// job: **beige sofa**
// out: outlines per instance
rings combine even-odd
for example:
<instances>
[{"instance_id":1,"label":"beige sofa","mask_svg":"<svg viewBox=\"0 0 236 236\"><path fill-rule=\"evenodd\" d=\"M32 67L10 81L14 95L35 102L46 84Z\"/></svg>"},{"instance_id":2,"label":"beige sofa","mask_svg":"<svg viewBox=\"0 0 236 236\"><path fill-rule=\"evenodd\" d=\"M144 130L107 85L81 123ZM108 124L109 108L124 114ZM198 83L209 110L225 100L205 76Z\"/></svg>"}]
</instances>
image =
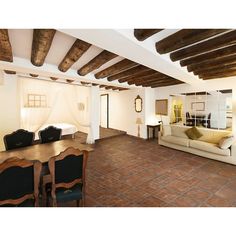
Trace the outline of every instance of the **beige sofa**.
<instances>
[{"instance_id":1,"label":"beige sofa","mask_svg":"<svg viewBox=\"0 0 236 236\"><path fill-rule=\"evenodd\" d=\"M189 139L185 133L185 131L191 127L184 126L170 125L163 125L162 130L159 134L158 143L161 145L191 153L201 156L232 164L236 165L236 142L229 148L225 150L218 147L218 144L221 138L232 133L229 131L216 130L203 128L198 128L203 135L202 137L197 140L193 140Z\"/></svg>"}]
</instances>

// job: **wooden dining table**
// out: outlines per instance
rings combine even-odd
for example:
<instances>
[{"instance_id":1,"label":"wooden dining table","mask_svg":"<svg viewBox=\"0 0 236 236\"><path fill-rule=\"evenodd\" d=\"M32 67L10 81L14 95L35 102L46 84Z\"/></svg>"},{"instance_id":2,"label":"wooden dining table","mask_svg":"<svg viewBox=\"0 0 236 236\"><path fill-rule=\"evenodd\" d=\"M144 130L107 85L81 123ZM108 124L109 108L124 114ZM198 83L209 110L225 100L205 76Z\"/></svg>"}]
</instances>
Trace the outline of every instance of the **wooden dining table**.
<instances>
[{"instance_id":1,"label":"wooden dining table","mask_svg":"<svg viewBox=\"0 0 236 236\"><path fill-rule=\"evenodd\" d=\"M90 152L94 150L91 146L92 145L83 144L79 143L79 141L75 139L64 139L66 140L61 140L49 143L41 144L37 144L22 148L15 149L6 151L1 151L0 154L0 164L6 160L12 157L16 157L21 159L32 160L30 161L36 160L40 161L42 163L47 163L51 157L55 156L59 154L66 149L66 148L71 147L78 149L81 151L86 151Z\"/></svg>"}]
</instances>

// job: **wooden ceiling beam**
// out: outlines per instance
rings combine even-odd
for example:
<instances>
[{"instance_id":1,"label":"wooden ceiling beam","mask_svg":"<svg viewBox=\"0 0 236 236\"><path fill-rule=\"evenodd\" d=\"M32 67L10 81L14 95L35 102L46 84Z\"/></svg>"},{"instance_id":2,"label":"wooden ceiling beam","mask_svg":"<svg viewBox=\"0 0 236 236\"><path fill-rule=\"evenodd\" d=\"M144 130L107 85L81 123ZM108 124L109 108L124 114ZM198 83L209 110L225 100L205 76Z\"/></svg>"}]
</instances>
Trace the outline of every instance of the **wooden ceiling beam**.
<instances>
[{"instance_id":1,"label":"wooden ceiling beam","mask_svg":"<svg viewBox=\"0 0 236 236\"><path fill-rule=\"evenodd\" d=\"M83 85L88 85L92 83L81 81L80 83Z\"/></svg>"},{"instance_id":2,"label":"wooden ceiling beam","mask_svg":"<svg viewBox=\"0 0 236 236\"><path fill-rule=\"evenodd\" d=\"M9 70L5 70L3 71L7 74L16 74L16 71Z\"/></svg>"},{"instance_id":3,"label":"wooden ceiling beam","mask_svg":"<svg viewBox=\"0 0 236 236\"><path fill-rule=\"evenodd\" d=\"M215 50L222 47L232 45L236 43L236 30L234 30L219 36L197 44L179 50L170 54L170 57L172 61L176 61L179 60L193 56L195 56L199 54L209 52L207 51Z\"/></svg>"},{"instance_id":4,"label":"wooden ceiling beam","mask_svg":"<svg viewBox=\"0 0 236 236\"><path fill-rule=\"evenodd\" d=\"M159 74L160 74L162 73L152 70L148 71L144 71L138 74L139 75L135 74L124 78L118 80L120 83L127 82L134 80L138 78L143 77L143 78L146 77L153 76Z\"/></svg>"},{"instance_id":5,"label":"wooden ceiling beam","mask_svg":"<svg viewBox=\"0 0 236 236\"><path fill-rule=\"evenodd\" d=\"M105 88L107 86L105 85L99 85L100 88Z\"/></svg>"},{"instance_id":6,"label":"wooden ceiling beam","mask_svg":"<svg viewBox=\"0 0 236 236\"><path fill-rule=\"evenodd\" d=\"M146 39L159 32L163 30L164 29L134 29L134 35L136 39L140 41L144 41Z\"/></svg>"},{"instance_id":7,"label":"wooden ceiling beam","mask_svg":"<svg viewBox=\"0 0 236 236\"><path fill-rule=\"evenodd\" d=\"M161 78L154 78L147 80L142 80L134 82L135 85L138 86L139 86L145 83L160 82L166 82L174 79L171 78L170 80L168 77L164 77L164 76Z\"/></svg>"},{"instance_id":8,"label":"wooden ceiling beam","mask_svg":"<svg viewBox=\"0 0 236 236\"><path fill-rule=\"evenodd\" d=\"M54 81L58 80L58 78L56 77L50 77L50 79Z\"/></svg>"},{"instance_id":9,"label":"wooden ceiling beam","mask_svg":"<svg viewBox=\"0 0 236 236\"><path fill-rule=\"evenodd\" d=\"M231 55L226 57L214 59L207 61L194 64L187 66L187 69L189 72L194 71L200 69L208 68L218 66L228 65L236 63L236 55Z\"/></svg>"},{"instance_id":10,"label":"wooden ceiling beam","mask_svg":"<svg viewBox=\"0 0 236 236\"><path fill-rule=\"evenodd\" d=\"M201 68L197 70L193 71L194 75L198 75L203 73L212 72L223 71L227 71L227 70L235 68L236 70L236 60L235 63L227 65L217 65L213 67Z\"/></svg>"},{"instance_id":11,"label":"wooden ceiling beam","mask_svg":"<svg viewBox=\"0 0 236 236\"><path fill-rule=\"evenodd\" d=\"M158 79L166 79L169 77L167 76L159 73L158 75L155 75L147 77L139 77L135 79L128 81L128 83L129 85L136 84L140 82L143 82Z\"/></svg>"},{"instance_id":12,"label":"wooden ceiling beam","mask_svg":"<svg viewBox=\"0 0 236 236\"><path fill-rule=\"evenodd\" d=\"M139 85L146 87L144 86L149 86L155 84L163 84L176 83L177 84L181 82L179 80L171 79L172 80L168 79L170 80L158 80L152 81L144 82L141 84Z\"/></svg>"},{"instance_id":13,"label":"wooden ceiling beam","mask_svg":"<svg viewBox=\"0 0 236 236\"><path fill-rule=\"evenodd\" d=\"M58 68L60 71L65 72L83 55L89 48L92 45L88 43L79 39L76 39L76 40L59 65Z\"/></svg>"},{"instance_id":14,"label":"wooden ceiling beam","mask_svg":"<svg viewBox=\"0 0 236 236\"><path fill-rule=\"evenodd\" d=\"M69 83L73 83L74 81L75 80L67 79L66 78L66 82Z\"/></svg>"},{"instance_id":15,"label":"wooden ceiling beam","mask_svg":"<svg viewBox=\"0 0 236 236\"><path fill-rule=\"evenodd\" d=\"M2 61L13 62L13 56L12 49L8 33L8 30L6 29L0 29L0 60Z\"/></svg>"},{"instance_id":16,"label":"wooden ceiling beam","mask_svg":"<svg viewBox=\"0 0 236 236\"><path fill-rule=\"evenodd\" d=\"M34 29L33 34L33 39L31 53L31 61L33 65L38 66L42 66L44 63L46 57L50 49L56 30L52 29Z\"/></svg>"},{"instance_id":17,"label":"wooden ceiling beam","mask_svg":"<svg viewBox=\"0 0 236 236\"><path fill-rule=\"evenodd\" d=\"M95 78L98 79L104 78L121 72L123 71L131 68L138 65L138 63L136 63L127 59L125 59L121 61L101 71L95 74Z\"/></svg>"},{"instance_id":18,"label":"wooden ceiling beam","mask_svg":"<svg viewBox=\"0 0 236 236\"><path fill-rule=\"evenodd\" d=\"M135 67L125 71L112 76L107 77L108 81L113 81L119 79L125 78L130 76L137 75L140 73L144 72L144 71L146 72L151 70L151 69L142 65L139 65Z\"/></svg>"},{"instance_id":19,"label":"wooden ceiling beam","mask_svg":"<svg viewBox=\"0 0 236 236\"><path fill-rule=\"evenodd\" d=\"M78 70L78 74L82 76L83 76L91 72L96 69L97 69L104 64L109 61L117 57L117 55L106 50L103 50L101 53L94 58L81 68Z\"/></svg>"},{"instance_id":20,"label":"wooden ceiling beam","mask_svg":"<svg viewBox=\"0 0 236 236\"><path fill-rule=\"evenodd\" d=\"M222 33L226 31L225 29L183 29L163 39L156 43L156 48L157 52L161 54L168 53L186 46L188 46L192 44L211 37L218 34Z\"/></svg>"},{"instance_id":21,"label":"wooden ceiling beam","mask_svg":"<svg viewBox=\"0 0 236 236\"><path fill-rule=\"evenodd\" d=\"M151 88L157 87L161 87L165 86L176 85L184 83L184 82L177 80L172 80L174 81L162 82L156 82L144 85L143 87L153 87Z\"/></svg>"},{"instance_id":22,"label":"wooden ceiling beam","mask_svg":"<svg viewBox=\"0 0 236 236\"><path fill-rule=\"evenodd\" d=\"M210 52L206 53L193 57L187 58L189 59L182 60L180 61L180 65L182 66L186 66L192 64L193 64L210 60L220 58L227 56L234 55L236 55L236 45L232 45L232 46L227 47Z\"/></svg>"},{"instance_id":23,"label":"wooden ceiling beam","mask_svg":"<svg viewBox=\"0 0 236 236\"><path fill-rule=\"evenodd\" d=\"M162 87L169 86L177 85L185 83L181 81L181 82L176 83L172 83L160 84L151 85L151 89L152 88Z\"/></svg>"},{"instance_id":24,"label":"wooden ceiling beam","mask_svg":"<svg viewBox=\"0 0 236 236\"><path fill-rule=\"evenodd\" d=\"M214 72L214 71L203 73L198 75L200 79L201 78L203 79L210 78L217 78L226 77L235 76L236 74L236 69L234 69L236 68L225 71L218 71Z\"/></svg>"},{"instance_id":25,"label":"wooden ceiling beam","mask_svg":"<svg viewBox=\"0 0 236 236\"><path fill-rule=\"evenodd\" d=\"M117 90L121 91L130 90L127 88L120 88Z\"/></svg>"},{"instance_id":26,"label":"wooden ceiling beam","mask_svg":"<svg viewBox=\"0 0 236 236\"><path fill-rule=\"evenodd\" d=\"M32 77L38 77L38 74L34 74L30 73L29 75Z\"/></svg>"},{"instance_id":27,"label":"wooden ceiling beam","mask_svg":"<svg viewBox=\"0 0 236 236\"><path fill-rule=\"evenodd\" d=\"M106 86L105 89L108 90L113 88L113 86Z\"/></svg>"}]
</instances>

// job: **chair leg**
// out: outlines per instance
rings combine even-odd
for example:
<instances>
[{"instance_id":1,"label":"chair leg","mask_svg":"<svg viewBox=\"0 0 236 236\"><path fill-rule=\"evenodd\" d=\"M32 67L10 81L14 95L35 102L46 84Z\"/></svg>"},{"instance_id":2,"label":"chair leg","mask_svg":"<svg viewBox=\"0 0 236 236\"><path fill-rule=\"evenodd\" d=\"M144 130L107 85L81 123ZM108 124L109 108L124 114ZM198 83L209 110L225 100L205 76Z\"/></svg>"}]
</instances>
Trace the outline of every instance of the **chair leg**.
<instances>
[{"instance_id":1,"label":"chair leg","mask_svg":"<svg viewBox=\"0 0 236 236\"><path fill-rule=\"evenodd\" d=\"M80 200L76 200L77 206L78 207L80 207Z\"/></svg>"}]
</instances>

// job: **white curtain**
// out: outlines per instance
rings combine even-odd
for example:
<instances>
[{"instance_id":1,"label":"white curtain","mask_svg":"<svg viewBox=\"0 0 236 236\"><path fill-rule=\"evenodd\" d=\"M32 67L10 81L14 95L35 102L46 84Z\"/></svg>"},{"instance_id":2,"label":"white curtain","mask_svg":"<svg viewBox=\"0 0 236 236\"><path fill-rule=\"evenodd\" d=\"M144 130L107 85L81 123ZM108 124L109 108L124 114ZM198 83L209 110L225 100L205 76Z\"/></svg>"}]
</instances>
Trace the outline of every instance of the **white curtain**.
<instances>
[{"instance_id":1,"label":"white curtain","mask_svg":"<svg viewBox=\"0 0 236 236\"><path fill-rule=\"evenodd\" d=\"M87 88L83 88L76 86L67 86L66 90L64 90L65 98L64 96L68 108L72 118L76 125L86 129L88 134L87 137L86 143L90 144L94 143L94 140L92 128L91 124L89 122L89 113L88 108L89 104L88 97L81 97L80 95L81 89L85 89L88 90ZM81 103L85 106L83 110L79 110L79 103Z\"/></svg>"}]
</instances>

